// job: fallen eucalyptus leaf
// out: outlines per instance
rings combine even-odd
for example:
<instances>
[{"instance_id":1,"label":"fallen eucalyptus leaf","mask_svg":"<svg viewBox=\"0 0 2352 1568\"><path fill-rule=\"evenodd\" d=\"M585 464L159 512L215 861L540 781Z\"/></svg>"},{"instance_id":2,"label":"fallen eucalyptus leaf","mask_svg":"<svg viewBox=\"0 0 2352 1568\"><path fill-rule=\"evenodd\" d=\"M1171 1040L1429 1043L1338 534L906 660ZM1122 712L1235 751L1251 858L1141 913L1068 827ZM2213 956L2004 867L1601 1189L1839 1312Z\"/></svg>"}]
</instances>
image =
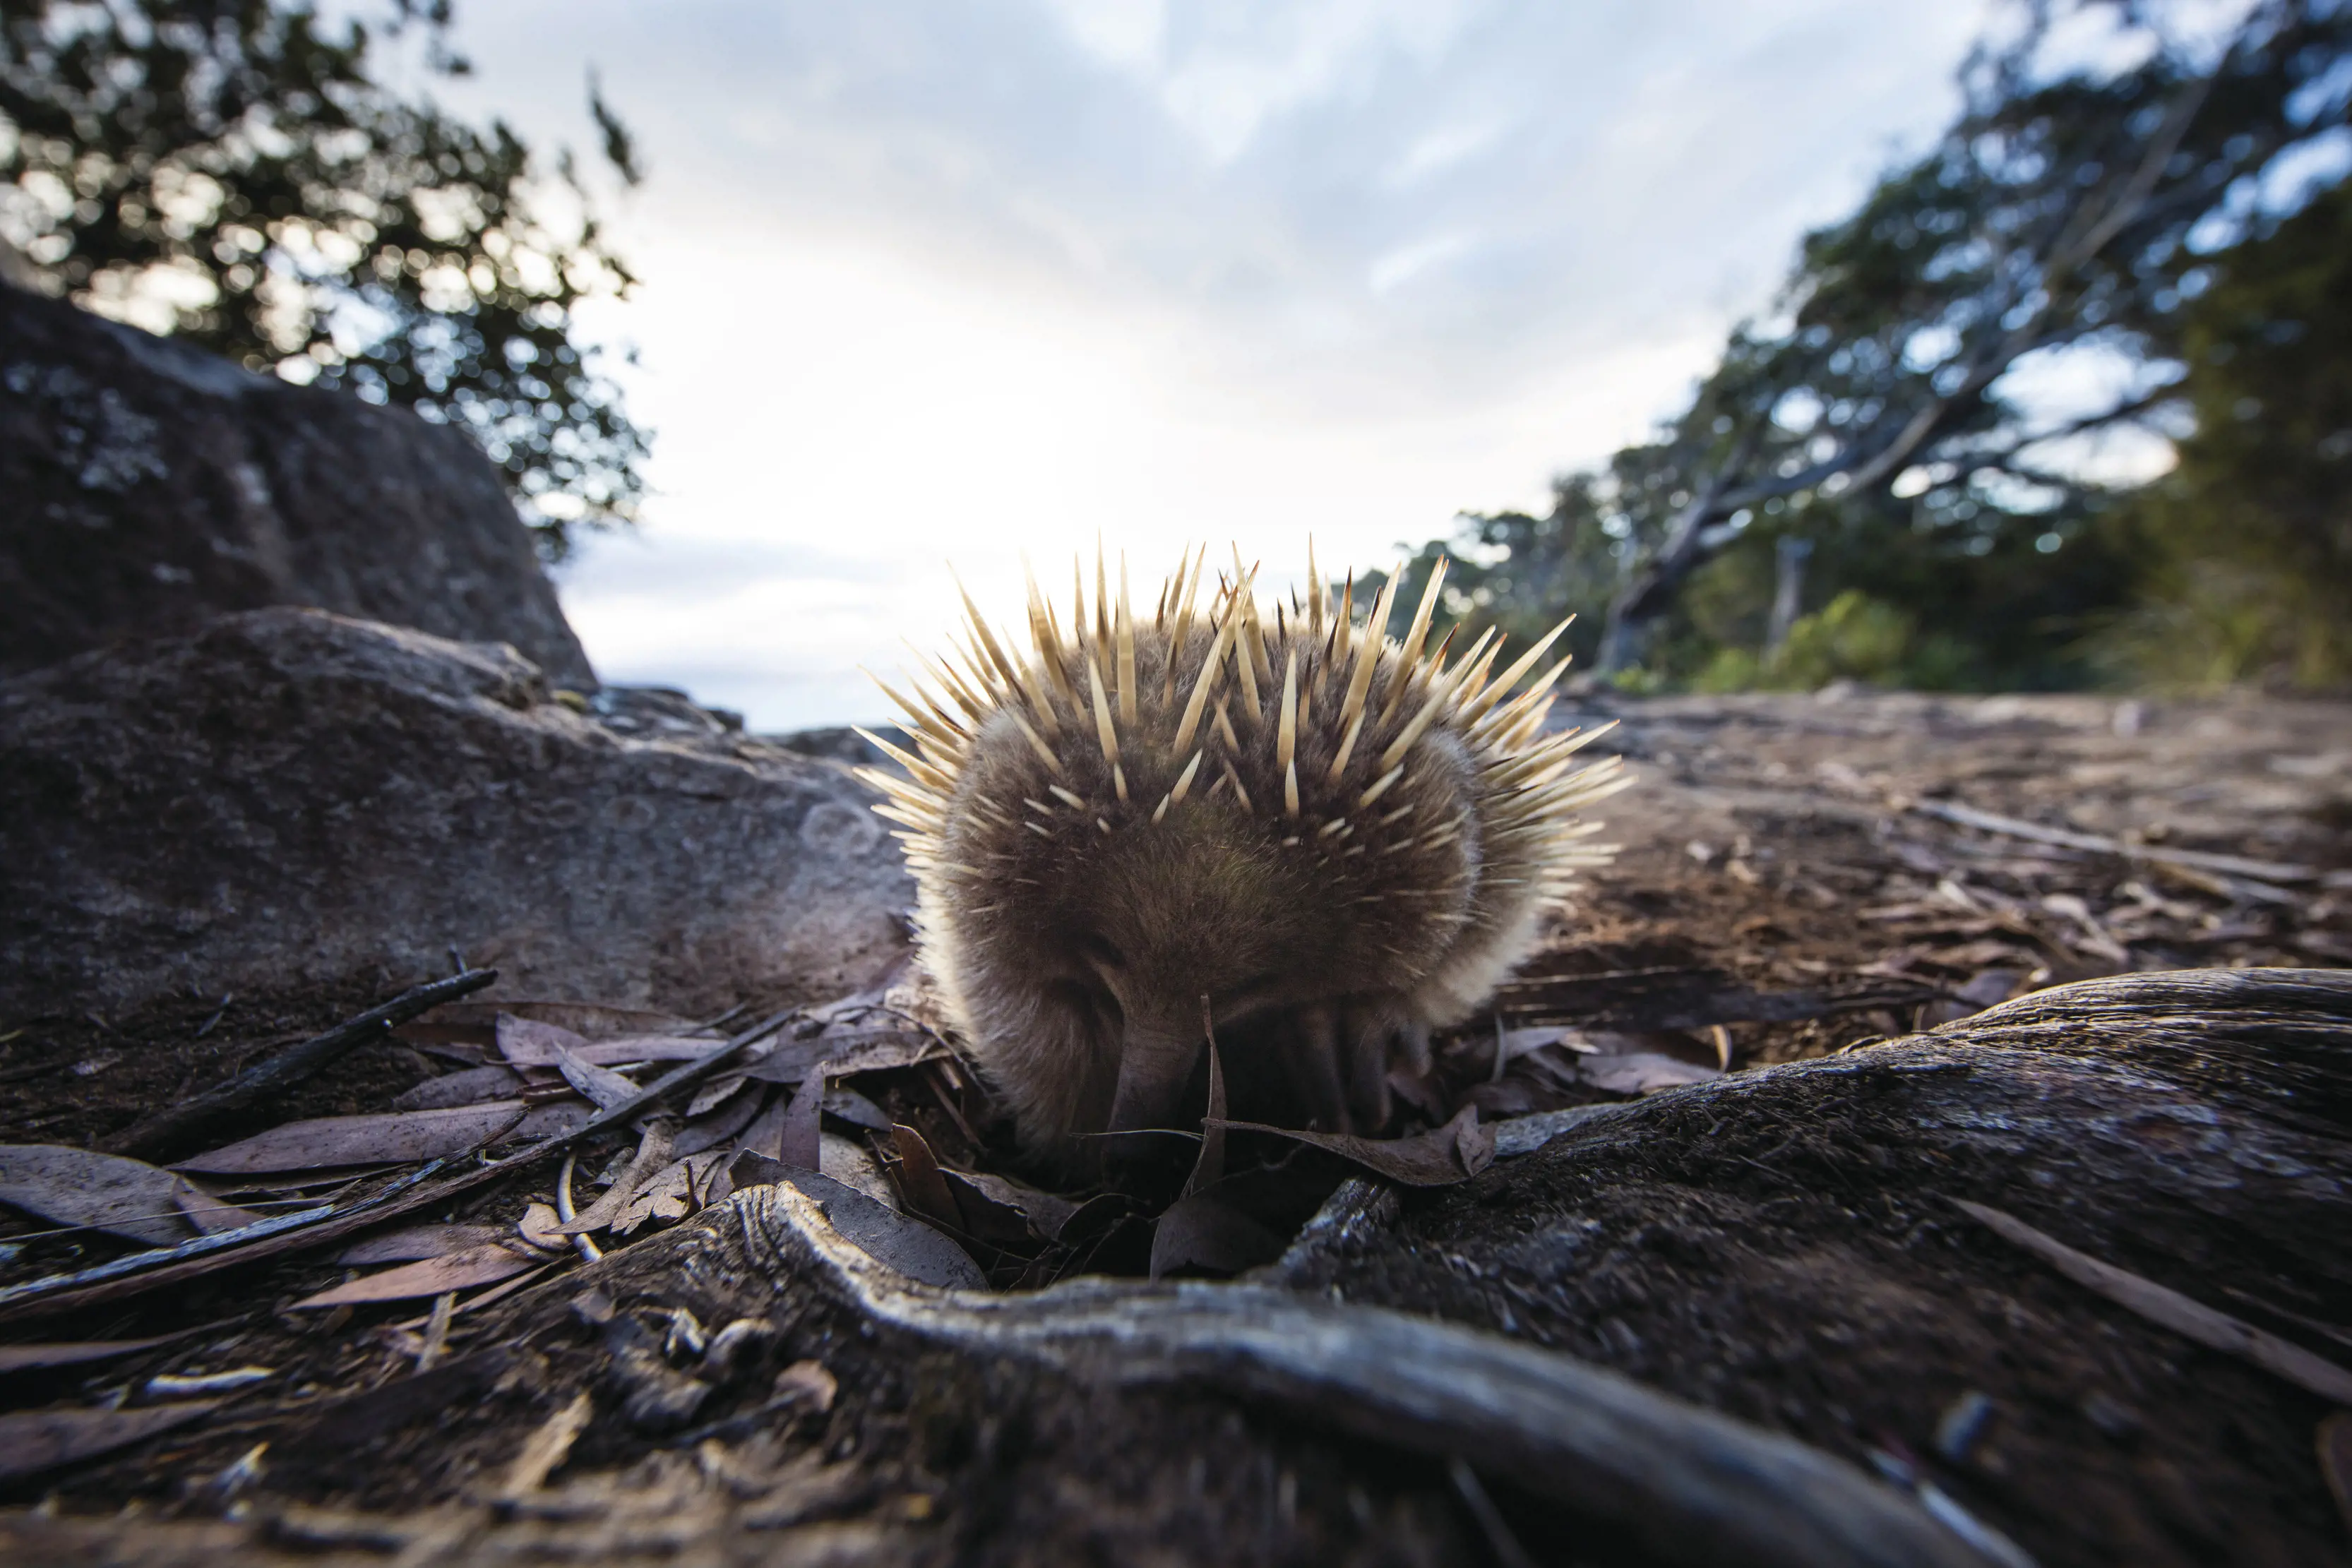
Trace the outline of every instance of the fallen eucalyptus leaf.
<instances>
[{"instance_id":1,"label":"fallen eucalyptus leaf","mask_svg":"<svg viewBox=\"0 0 2352 1568\"><path fill-rule=\"evenodd\" d=\"M337 1285L291 1303L292 1310L310 1310L435 1296L499 1281L540 1266L538 1261L499 1244L488 1244L411 1263Z\"/></svg>"},{"instance_id":2,"label":"fallen eucalyptus leaf","mask_svg":"<svg viewBox=\"0 0 2352 1568\"><path fill-rule=\"evenodd\" d=\"M1354 1135L1291 1129L1254 1123L1222 1121L1214 1124L1222 1128L1269 1134L1317 1146L1407 1186L1434 1186L1456 1184L1476 1175L1493 1162L1495 1148L1494 1132L1479 1125L1475 1106L1466 1106L1444 1126L1402 1139L1373 1139Z\"/></svg>"},{"instance_id":3,"label":"fallen eucalyptus leaf","mask_svg":"<svg viewBox=\"0 0 2352 1568\"><path fill-rule=\"evenodd\" d=\"M98 1229L157 1247L173 1246L197 1233L195 1225L182 1211L175 1199L184 1184L169 1171L131 1158L62 1145L0 1145L0 1201L60 1224Z\"/></svg>"},{"instance_id":4,"label":"fallen eucalyptus leaf","mask_svg":"<svg viewBox=\"0 0 2352 1568\"><path fill-rule=\"evenodd\" d=\"M299 1121L176 1163L176 1168L204 1174L231 1175L414 1162L445 1156L468 1149L502 1132L513 1139L536 1139L575 1130L590 1119L591 1108L575 1103L558 1103L534 1107L512 1099L465 1107Z\"/></svg>"}]
</instances>

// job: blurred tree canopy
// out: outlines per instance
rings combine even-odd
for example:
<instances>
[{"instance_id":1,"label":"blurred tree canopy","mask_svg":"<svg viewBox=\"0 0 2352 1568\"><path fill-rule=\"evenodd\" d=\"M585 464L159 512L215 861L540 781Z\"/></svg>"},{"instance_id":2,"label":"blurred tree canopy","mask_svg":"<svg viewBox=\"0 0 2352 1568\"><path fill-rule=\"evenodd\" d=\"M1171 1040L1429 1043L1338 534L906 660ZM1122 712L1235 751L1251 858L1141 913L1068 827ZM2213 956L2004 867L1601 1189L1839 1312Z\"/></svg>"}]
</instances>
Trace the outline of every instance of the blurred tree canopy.
<instances>
[{"instance_id":1,"label":"blurred tree canopy","mask_svg":"<svg viewBox=\"0 0 2352 1568\"><path fill-rule=\"evenodd\" d=\"M1927 153L1884 176L1853 215L1810 235L1769 317L1739 327L1685 410L1649 441L1558 482L1550 514L1475 516L1412 559L1399 599L1409 608L1438 558L1449 560L1444 612L1533 633L1574 611L1576 651L1622 679L1718 686L1811 685L1840 676L1923 686L2037 688L2083 683L2131 642L2116 617L2135 593L2161 595L2198 561L2260 531L2278 561L2312 556L2310 517L2333 517L2337 542L2321 552L2343 583L2344 465L2319 451L2344 426L2342 400L2292 429L2228 413L2343 371L2341 326L2321 321L2322 256L2345 233L2323 202L2305 226L2273 221L2286 194L2340 176L2352 89L2352 6L2342 0L2264 0L2220 39L2176 37L2163 9L2124 0L2020 6L2001 41L1979 47L1963 68L1964 110ZM2184 408L2198 423L2161 518L2083 459L2095 442L2137 428L2144 452L2185 431ZM2107 69L2050 68L2052 46L2090 23L2108 29ZM2207 504L2236 483L2255 465L2279 482L2245 496L2231 524ZM2303 444L2293 465L2229 455L2257 438ZM2198 342L2236 342L2218 365ZM2280 337L2278 309L2307 329Z\"/></svg>"},{"instance_id":2,"label":"blurred tree canopy","mask_svg":"<svg viewBox=\"0 0 2352 1568\"><path fill-rule=\"evenodd\" d=\"M2179 444L2179 466L2127 507L2123 520L2141 571L2139 603L2102 639L2102 652L2125 671L2184 685L2257 680L2294 688L2338 687L2352 682L2352 186L2338 185L2221 261L2216 282L2187 309L2181 349L2188 371L2179 389L2194 414L2195 433Z\"/></svg>"},{"instance_id":3,"label":"blurred tree canopy","mask_svg":"<svg viewBox=\"0 0 2352 1568\"><path fill-rule=\"evenodd\" d=\"M44 287L104 313L166 330L286 380L341 387L466 430L501 467L546 556L562 558L576 527L630 521L641 495L647 438L576 333L575 307L588 295L627 293L635 279L606 243L568 152L550 183L503 121L478 129L383 84L385 57L404 47L428 75L462 76L468 67L446 47L447 0L394 0L337 9L332 24L301 0L9 0L0 25L0 233ZM592 89L592 105L609 160L631 184L638 173L627 131Z\"/></svg>"}]
</instances>

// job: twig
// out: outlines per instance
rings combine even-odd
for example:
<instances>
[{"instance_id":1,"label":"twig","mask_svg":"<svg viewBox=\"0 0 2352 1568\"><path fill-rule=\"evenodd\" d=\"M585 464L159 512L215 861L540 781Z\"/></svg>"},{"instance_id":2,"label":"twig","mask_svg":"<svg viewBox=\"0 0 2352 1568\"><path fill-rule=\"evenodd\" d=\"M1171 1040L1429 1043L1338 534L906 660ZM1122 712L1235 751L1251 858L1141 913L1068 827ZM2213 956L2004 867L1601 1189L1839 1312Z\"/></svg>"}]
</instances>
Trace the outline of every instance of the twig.
<instances>
[{"instance_id":1,"label":"twig","mask_svg":"<svg viewBox=\"0 0 2352 1568\"><path fill-rule=\"evenodd\" d=\"M495 969L476 969L415 988L322 1034L280 1051L220 1086L151 1115L98 1145L108 1152L149 1156L170 1151L204 1125L311 1077L359 1047L386 1038L394 1027L435 1007L487 987L499 977Z\"/></svg>"},{"instance_id":2,"label":"twig","mask_svg":"<svg viewBox=\"0 0 2352 1568\"><path fill-rule=\"evenodd\" d=\"M2194 868L2269 883L2298 883L2314 881L2321 874L2315 868L2291 863L2262 862L2227 854L2126 843L2100 835L2051 828L1944 800L1924 800L1912 802L1912 811L1956 824L2043 843L2137 860Z\"/></svg>"},{"instance_id":3,"label":"twig","mask_svg":"<svg viewBox=\"0 0 2352 1568\"><path fill-rule=\"evenodd\" d=\"M342 1214L316 1209L201 1238L173 1249L133 1255L74 1275L54 1276L0 1291L0 1322L73 1310L140 1293L226 1268L300 1250L437 1204L488 1182L514 1174L642 1113L668 1093L700 1081L788 1020L797 1009L785 1009L666 1075L630 1101L601 1113L573 1131L541 1140L509 1157L427 1186L418 1185L453 1161L434 1161ZM488 1147L512 1129L511 1122L476 1148Z\"/></svg>"},{"instance_id":4,"label":"twig","mask_svg":"<svg viewBox=\"0 0 2352 1568\"><path fill-rule=\"evenodd\" d=\"M2208 1347L2233 1354L2323 1397L2352 1406L2352 1373L2293 1343L2136 1274L2082 1253L2001 1210L1956 1198L1955 1205L2007 1240L2043 1260L2067 1277L2157 1324Z\"/></svg>"}]
</instances>

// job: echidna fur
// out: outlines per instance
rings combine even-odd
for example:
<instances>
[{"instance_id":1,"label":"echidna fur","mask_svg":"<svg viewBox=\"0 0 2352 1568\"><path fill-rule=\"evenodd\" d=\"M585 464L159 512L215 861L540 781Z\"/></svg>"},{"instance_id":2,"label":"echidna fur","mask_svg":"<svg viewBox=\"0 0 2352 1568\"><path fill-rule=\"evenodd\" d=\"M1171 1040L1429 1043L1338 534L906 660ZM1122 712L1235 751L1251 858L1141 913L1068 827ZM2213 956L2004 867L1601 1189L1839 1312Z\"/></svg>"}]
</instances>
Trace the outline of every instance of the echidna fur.
<instances>
[{"instance_id":1,"label":"echidna fur","mask_svg":"<svg viewBox=\"0 0 2352 1568\"><path fill-rule=\"evenodd\" d=\"M1092 606L1077 582L1070 634L1030 579L1031 656L1005 644L965 597L972 641L959 663L926 664L941 693L885 689L904 710L913 754L875 738L907 773L864 772L887 793L919 888L918 942L961 1032L1035 1150L1067 1155L1087 1134L1169 1125L1201 1108L1204 1045L1213 1029L1237 1114L1337 1130L1371 1131L1388 1121L1391 1064L1426 1068L1430 1031L1466 1019L1525 954L1577 869L1609 858L1576 810L1629 781L1613 757L1572 772L1570 756L1601 731L1544 733L1552 686L1568 660L1528 680L1565 622L1497 674L1501 642L1490 632L1448 665L1447 643L1423 653L1444 573L1439 562L1402 643L1386 638L1396 575L1358 622L1351 585L1330 609L1310 557L1306 600L1262 615L1239 557L1201 603L1205 549L1166 584L1148 622L1131 613L1123 559L1115 602L1099 558Z\"/></svg>"}]
</instances>

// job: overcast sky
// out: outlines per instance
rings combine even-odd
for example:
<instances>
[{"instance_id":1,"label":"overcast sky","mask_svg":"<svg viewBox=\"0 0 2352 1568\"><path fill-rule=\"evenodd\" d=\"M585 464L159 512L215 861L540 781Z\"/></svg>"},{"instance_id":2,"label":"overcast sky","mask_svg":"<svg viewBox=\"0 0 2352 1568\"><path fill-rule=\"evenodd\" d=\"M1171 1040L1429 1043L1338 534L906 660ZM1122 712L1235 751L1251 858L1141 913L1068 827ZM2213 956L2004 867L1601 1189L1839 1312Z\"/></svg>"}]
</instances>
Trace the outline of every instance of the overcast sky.
<instances>
[{"instance_id":1,"label":"overcast sky","mask_svg":"<svg viewBox=\"0 0 2352 1568\"><path fill-rule=\"evenodd\" d=\"M1396 544L1445 534L1457 511L1542 507L1550 476L1641 434L1707 369L1727 325L1767 303L1803 229L1839 215L1895 154L1922 147L1957 107L1950 75L1984 16L1983 6L1829 0L1655 0L1617 5L1438 0L1101 1L478 0L459 9L459 39L478 74L446 100L507 115L536 147L594 145L582 106L590 67L637 134L650 179L610 214L643 290L590 318L596 335L638 346L631 409L658 432L640 533L592 542L559 581L566 608L605 679L678 685L769 729L870 719L885 708L856 666L896 667L900 636L934 647L951 613L950 560L992 613L1017 613L1022 550L1066 594L1070 551L1101 536L1154 583L1188 539L1234 540L1273 577L1296 574L1310 530L1325 562L1385 565Z\"/></svg>"}]
</instances>

